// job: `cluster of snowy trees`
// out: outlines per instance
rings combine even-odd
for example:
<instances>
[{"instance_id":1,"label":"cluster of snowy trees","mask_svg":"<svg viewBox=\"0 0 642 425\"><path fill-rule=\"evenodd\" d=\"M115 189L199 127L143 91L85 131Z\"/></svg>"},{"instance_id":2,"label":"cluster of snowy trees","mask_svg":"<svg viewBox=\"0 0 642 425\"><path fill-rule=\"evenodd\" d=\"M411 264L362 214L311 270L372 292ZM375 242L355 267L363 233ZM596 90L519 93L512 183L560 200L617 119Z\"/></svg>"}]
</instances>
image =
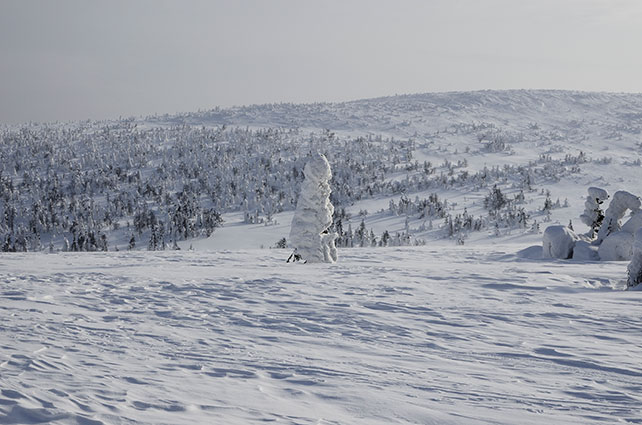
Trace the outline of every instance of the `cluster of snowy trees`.
<instances>
[{"instance_id":1,"label":"cluster of snowy trees","mask_svg":"<svg viewBox=\"0 0 642 425\"><path fill-rule=\"evenodd\" d=\"M303 168L311 152L323 152L333 169L331 202L341 207L372 197L469 186L480 190L496 183L528 190L534 180L569 171L563 163L549 160L522 166L489 167L473 173L466 168L466 160L445 161L440 166L414 160L415 141L373 137L341 138L328 131L309 134L296 129L253 129L180 125L141 128L132 119L106 123L89 122L70 125L27 125L17 129L4 129L0 134L0 240L3 250L16 251L50 249L104 250L118 247L160 249L176 247L176 241L212 234L222 222L221 213L233 211L245 211L248 222L270 221L275 213L294 209L304 175ZM421 205L399 205L395 214L440 214L438 203L428 201ZM389 240L396 244L396 235L379 235L377 243ZM354 245L354 241L339 233L338 244ZM398 244L406 243L409 235L400 235ZM369 243L358 235L357 245ZM459 219L452 217L455 228Z\"/></svg>"},{"instance_id":2,"label":"cluster of snowy trees","mask_svg":"<svg viewBox=\"0 0 642 425\"><path fill-rule=\"evenodd\" d=\"M629 261L627 287L635 287L642 282L642 204L639 197L625 191L618 191L614 193L606 210L601 207L610 196L606 190L595 187L589 187L584 212L580 217L583 223L589 227L589 231L584 234L577 234L570 228L566 226L551 226L546 229L543 236L543 256L550 258L572 259L598 261ZM628 219L624 220L627 213L629 213Z\"/></svg>"},{"instance_id":3,"label":"cluster of snowy trees","mask_svg":"<svg viewBox=\"0 0 642 425\"><path fill-rule=\"evenodd\" d=\"M525 201L525 195L523 190L512 196L505 195L497 185L493 185L483 200L483 204L487 213L483 215L473 216L465 207L462 213L454 213L451 209L447 199L441 200L436 193L431 194L426 198L420 199L417 195L414 200L402 194L398 202L393 200L389 202L388 213L396 215L404 215L408 218L414 218L426 222L418 231L433 230L433 220L443 219L442 225L446 237L455 237L459 240L465 239L468 233L491 229L512 229L519 228L524 229L529 226L530 214L521 206Z\"/></svg>"},{"instance_id":4,"label":"cluster of snowy trees","mask_svg":"<svg viewBox=\"0 0 642 425\"><path fill-rule=\"evenodd\" d=\"M403 196L390 210L391 214L427 219L426 227L434 217L442 221L446 236L459 237L462 233L497 227L525 227L530 212L523 208L524 197L533 192L536 182L554 180L579 171L579 165L588 159L583 153L556 159L548 155L526 164L487 167L474 171L469 170L466 157L446 159L440 164L417 160L412 156L418 147L415 139L387 139L380 136L356 137L339 137L329 131L310 133L297 129L268 128L260 129L196 126L180 123L181 117L154 126L142 126L129 119L112 122L87 122L70 125L26 125L20 128L0 130L0 247L9 251L52 249L95 250L133 248L162 249L176 247L176 241L211 235L222 222L221 213L243 211L248 223L270 223L276 213L294 209L303 180L305 163L313 152L321 152L333 168L331 202L340 208L365 199L383 196ZM455 214L444 200L426 198L412 201L402 194L464 188L474 191L492 191L494 186L521 192L522 201L511 199L497 208L498 199L490 199L487 215L471 217L466 210ZM502 150L501 145L522 143L524 135L500 128L491 123L456 124L445 130L474 135L484 144L493 143L481 150ZM404 244L420 243L409 234L385 232L374 237L372 231L353 230L346 221L337 230L337 246Z\"/></svg>"},{"instance_id":5,"label":"cluster of snowy trees","mask_svg":"<svg viewBox=\"0 0 642 425\"><path fill-rule=\"evenodd\" d=\"M347 228L343 226L341 219L337 219L333 224L333 228L338 235L335 243L337 247L345 248L362 247L380 247L403 246L412 246L425 245L425 240L413 236L407 225L404 230L396 232L391 232L385 229L378 237L372 228L368 229L363 219L354 231L349 223Z\"/></svg>"},{"instance_id":6,"label":"cluster of snowy trees","mask_svg":"<svg viewBox=\"0 0 642 425\"><path fill-rule=\"evenodd\" d=\"M303 167L310 152L325 150L335 166L333 201L345 204L383 192L394 193L398 185L381 183L385 177L406 170L411 161L412 141L394 142L377 138L338 141L331 132L306 135L297 130L266 129L258 130L180 126L143 129L128 119L113 123L82 123L72 126L25 126L16 130L3 130L0 136L0 242L2 249L9 251L42 250L55 244L55 249L98 250L120 247L159 249L176 246L176 241L201 236L209 236L222 222L221 213L228 211L244 211L251 222L269 221L272 214L294 208L303 176Z\"/></svg>"}]
</instances>

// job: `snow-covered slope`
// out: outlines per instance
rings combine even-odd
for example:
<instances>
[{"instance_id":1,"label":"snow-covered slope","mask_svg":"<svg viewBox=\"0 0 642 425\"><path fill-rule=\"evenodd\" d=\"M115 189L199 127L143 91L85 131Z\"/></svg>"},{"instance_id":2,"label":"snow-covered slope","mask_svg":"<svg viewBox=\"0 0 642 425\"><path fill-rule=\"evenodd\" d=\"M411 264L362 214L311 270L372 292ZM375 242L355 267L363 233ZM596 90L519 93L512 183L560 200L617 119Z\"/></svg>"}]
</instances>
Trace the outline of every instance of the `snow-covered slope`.
<instances>
[{"instance_id":1,"label":"snow-covered slope","mask_svg":"<svg viewBox=\"0 0 642 425\"><path fill-rule=\"evenodd\" d=\"M261 105L170 116L67 124L33 124L3 130L0 148L0 195L7 203L0 205L0 234L3 250L65 249L67 239L71 249L161 249L178 245L225 248L215 229L220 225L220 212L228 227L272 222L274 215L293 211L307 155L318 150L327 156L333 169L333 201L344 228L338 243L355 244L347 229L357 230L363 218L369 238L358 237L357 245L380 243L386 230L398 244L447 238L468 242L509 233L511 237L541 231L542 222L579 223L587 186L638 193L641 164L642 95L521 90L408 95L333 104L289 104ZM510 202L493 215L483 203L496 184ZM266 229L265 235L248 239L247 248L273 245L288 233ZM548 194L552 208L543 211ZM390 201L406 206L390 209ZM206 243L193 239L212 235ZM268 234L278 237L265 243ZM461 227L469 219L475 225Z\"/></svg>"},{"instance_id":2,"label":"snow-covered slope","mask_svg":"<svg viewBox=\"0 0 642 425\"><path fill-rule=\"evenodd\" d=\"M412 94L336 103L292 104L287 103L245 106L194 113L150 117L140 121L152 124L218 125L223 124L232 125L295 128L326 128L335 131L351 131L359 133L388 134L398 137L422 136L425 131L431 132L464 123L491 122L516 130L522 130L530 124L543 124L551 127L556 126L563 132L591 123L595 125L613 125L613 132L639 126L641 117L642 94L591 92L581 92L557 90L485 90L483 91Z\"/></svg>"},{"instance_id":3,"label":"snow-covered slope","mask_svg":"<svg viewBox=\"0 0 642 425\"><path fill-rule=\"evenodd\" d=\"M622 291L626 263L568 263L528 259L529 252L516 255L519 245L477 248L455 247L434 249L427 247L344 250L337 265L284 264L284 250L201 252L64 253L48 255L34 253L5 255L0 260L0 423L105 424L241 424L271 422L286 424L578 424L637 423L642 416L642 331L638 293Z\"/></svg>"},{"instance_id":4,"label":"snow-covered slope","mask_svg":"<svg viewBox=\"0 0 642 425\"><path fill-rule=\"evenodd\" d=\"M427 161L436 166L435 174L455 177L495 168L498 172L484 181L470 181L452 184L434 184L427 189L404 189L343 205L352 216L351 223L354 229L363 218L369 229L373 229L378 238L385 231L401 233L407 230L418 239L433 241L446 237L445 222L436 218L433 231L425 231L427 221L411 214L391 214L388 208L390 200L399 201L401 195L423 199L433 193L450 202L453 216L464 211L476 216L488 214L482 205L490 187L496 183L513 197L522 189L526 192L523 206L530 218L522 231L510 226L500 232L500 239L520 239L525 243L539 239L532 236L533 231L539 235L545 226L557 223L567 225L571 220L579 232L587 231L578 218L583 211L587 187L602 186L611 193L621 189L642 195L640 182L642 154L642 94L598 93L549 90L488 91L415 94L337 103L256 105L171 116L146 118L140 125L197 125L300 128L313 133L328 129L343 138L382 136L395 145L394 140L413 140L412 161ZM271 246L278 238L287 236L287 232L254 226L237 233L236 246L241 243L248 248ZM496 240L498 233L489 222L481 234L464 232L463 238L468 242ZM225 239L214 237L197 243L200 248L225 249ZM555 209L543 213L546 191L550 193ZM402 181L414 171L398 173L385 179ZM226 216L228 223L241 224L237 215ZM290 213L276 216L280 223L289 222ZM524 190L524 176L528 176L531 190ZM363 210L370 213L365 216L359 215ZM404 217L409 216L408 227Z\"/></svg>"}]
</instances>

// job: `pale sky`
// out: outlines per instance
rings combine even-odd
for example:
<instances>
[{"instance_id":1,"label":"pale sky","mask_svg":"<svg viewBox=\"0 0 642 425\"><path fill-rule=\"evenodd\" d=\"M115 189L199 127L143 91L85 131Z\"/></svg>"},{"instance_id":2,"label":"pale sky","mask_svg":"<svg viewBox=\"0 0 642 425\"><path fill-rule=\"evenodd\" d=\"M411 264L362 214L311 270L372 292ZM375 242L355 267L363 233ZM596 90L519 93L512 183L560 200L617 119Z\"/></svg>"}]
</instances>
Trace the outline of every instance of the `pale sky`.
<instances>
[{"instance_id":1,"label":"pale sky","mask_svg":"<svg viewBox=\"0 0 642 425\"><path fill-rule=\"evenodd\" d=\"M340 101L407 93L493 89L540 88L630 92L642 92L642 0L253 0L112 0L106 1L83 0L0 0L0 124L37 121L97 119L192 111L222 106L280 102Z\"/></svg>"}]
</instances>

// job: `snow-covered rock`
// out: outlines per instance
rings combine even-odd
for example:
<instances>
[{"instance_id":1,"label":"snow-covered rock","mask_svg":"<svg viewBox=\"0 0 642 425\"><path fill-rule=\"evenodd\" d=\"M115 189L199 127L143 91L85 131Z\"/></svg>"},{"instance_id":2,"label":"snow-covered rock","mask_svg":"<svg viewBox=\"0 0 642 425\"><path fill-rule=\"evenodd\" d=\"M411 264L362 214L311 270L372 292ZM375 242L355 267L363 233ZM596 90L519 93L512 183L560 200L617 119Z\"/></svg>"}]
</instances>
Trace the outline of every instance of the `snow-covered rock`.
<instances>
[{"instance_id":1,"label":"snow-covered rock","mask_svg":"<svg viewBox=\"0 0 642 425\"><path fill-rule=\"evenodd\" d=\"M291 226L290 235L290 244L295 249L295 253L303 260L310 263L323 262L331 263L337 261L337 252L334 242L337 237L336 233L328 233L328 229L332 223L334 208L329 199L331 191L329 184L332 175L330 166L325 156L321 154L315 154L307 163L304 169L305 180L302 184L301 191Z\"/></svg>"},{"instance_id":2,"label":"snow-covered rock","mask_svg":"<svg viewBox=\"0 0 642 425\"><path fill-rule=\"evenodd\" d=\"M542 256L545 258L549 258L568 259L572 257L575 244L579 238L572 230L565 226L559 225L556 225L547 227L543 236L543 247Z\"/></svg>"},{"instance_id":3,"label":"snow-covered rock","mask_svg":"<svg viewBox=\"0 0 642 425\"><path fill-rule=\"evenodd\" d=\"M636 231L634 237L634 241L632 249L632 257L627 269L628 275L627 283L627 287L630 288L639 287L642 282L642 228Z\"/></svg>"},{"instance_id":4,"label":"snow-covered rock","mask_svg":"<svg viewBox=\"0 0 642 425\"><path fill-rule=\"evenodd\" d=\"M632 250L634 237L632 233L621 231L617 231L612 233L599 245L598 252L600 259L604 261L627 261L631 259Z\"/></svg>"},{"instance_id":5,"label":"snow-covered rock","mask_svg":"<svg viewBox=\"0 0 642 425\"><path fill-rule=\"evenodd\" d=\"M600 259L598 252L598 246L593 245L585 240L578 240L575 244L572 256L573 260L584 261L599 261Z\"/></svg>"},{"instance_id":6,"label":"snow-covered rock","mask_svg":"<svg viewBox=\"0 0 642 425\"><path fill-rule=\"evenodd\" d=\"M596 243L599 245L611 234L620 230L621 226L620 221L628 210L635 211L639 210L641 205L640 198L626 191L617 191L613 196L608 208L605 213L605 217L599 230L597 235L597 239Z\"/></svg>"}]
</instances>

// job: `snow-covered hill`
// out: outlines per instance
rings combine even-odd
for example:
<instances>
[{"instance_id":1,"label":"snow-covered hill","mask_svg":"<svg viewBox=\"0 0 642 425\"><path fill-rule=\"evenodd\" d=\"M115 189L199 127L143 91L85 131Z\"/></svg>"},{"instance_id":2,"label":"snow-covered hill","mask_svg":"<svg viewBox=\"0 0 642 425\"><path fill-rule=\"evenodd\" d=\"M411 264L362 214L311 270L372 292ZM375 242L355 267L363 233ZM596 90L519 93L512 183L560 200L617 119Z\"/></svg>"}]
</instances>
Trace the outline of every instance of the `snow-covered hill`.
<instances>
[{"instance_id":1,"label":"snow-covered hill","mask_svg":"<svg viewBox=\"0 0 642 425\"><path fill-rule=\"evenodd\" d=\"M613 137L617 131L639 130L642 105L642 94L581 92L554 90L508 90L504 91L486 90L484 91L412 94L336 103L254 105L192 113L151 117L141 120L151 124L230 125L294 128L327 129L357 133L386 134L400 138L431 135L436 131L456 127L461 124L492 123L516 131L522 131L533 123L557 129L563 133L590 123L596 126L612 126Z\"/></svg>"},{"instance_id":2,"label":"snow-covered hill","mask_svg":"<svg viewBox=\"0 0 642 425\"><path fill-rule=\"evenodd\" d=\"M642 155L642 94L532 90L488 91L415 94L337 103L256 105L172 116L154 117L140 121L145 125L191 125L298 128L313 133L327 129L344 138L381 137L393 145L401 140L412 140L412 160L422 163L427 161L436 166L435 174L457 177L495 168L496 174L483 181L466 181L453 184L433 184L429 189L405 188L366 200L351 200L343 205L352 216L352 225L356 228L362 218L378 237L386 230L399 233L409 230L412 235L421 240L441 240L449 235L443 230L448 221L435 220L432 231L426 231L426 221L409 214L389 214L389 200L399 201L402 195L424 199L433 193L451 202L452 216L466 211L479 218L488 212L481 206L490 186L496 183L512 196L524 188L524 178L529 178L531 189L526 191L524 206L530 219L521 232L509 225L499 233L512 239L518 237L526 243L535 240L532 230L556 223L567 224L571 219L578 230L586 230L579 220L588 186L604 187L612 193L620 189L642 194L640 179ZM232 245L251 248L270 246L270 242L287 235L287 231L248 225ZM449 238L482 241L498 235L490 222L480 235L464 231ZM196 242L194 246L224 249L229 238L214 238ZM549 191L557 209L543 213L545 191ZM287 212L276 217L278 223L289 223L291 215ZM242 219L233 214L228 216L228 223L241 223ZM400 180L413 171L389 178ZM358 215L364 211L370 212L368 216Z\"/></svg>"},{"instance_id":3,"label":"snow-covered hill","mask_svg":"<svg viewBox=\"0 0 642 425\"><path fill-rule=\"evenodd\" d=\"M488 234L518 236L541 231L541 224L558 221L566 224L580 215L588 185L638 192L642 144L642 95L553 91L485 91L475 92L409 95L334 104L285 104L253 106L133 120L65 124L27 125L3 130L0 152L0 179L2 248L10 250L71 249L85 250L160 249L181 246L223 248L227 238L216 237L222 213L225 225L249 231L253 236L245 238L247 248L272 246L288 232L256 228L256 224L286 223L294 207L307 155L314 150L324 152L333 166L333 200L341 219L343 245L379 245L386 230L396 244L419 243L432 240L473 241L487 238ZM492 215L483 202L496 185L510 202ZM366 237L354 234L364 220Z\"/></svg>"},{"instance_id":4,"label":"snow-covered hill","mask_svg":"<svg viewBox=\"0 0 642 425\"><path fill-rule=\"evenodd\" d=\"M31 124L0 129L0 251L35 251L39 252L0 252L0 424L242 424L264 422L291 424L590 424L642 422L642 340L640 291L626 291L627 262L561 261L541 258L542 230L550 224L572 222L579 234L589 229L579 221L589 185L642 195L642 94L583 93L560 91L484 91L400 96L335 104L263 105L105 122ZM340 260L335 264L285 264L290 249L270 249L287 237L307 158L312 152L324 153L333 168L332 191Z\"/></svg>"},{"instance_id":5,"label":"snow-covered hill","mask_svg":"<svg viewBox=\"0 0 642 425\"><path fill-rule=\"evenodd\" d=\"M270 422L285 424L578 424L638 423L642 415L642 333L639 292L622 292L625 263L567 263L528 259L527 253L516 255L519 245L478 248L462 247L439 248L419 247L344 250L336 265L285 264L282 250L216 252L5 254L0 260L0 423L105 424L242 424Z\"/></svg>"}]
</instances>

